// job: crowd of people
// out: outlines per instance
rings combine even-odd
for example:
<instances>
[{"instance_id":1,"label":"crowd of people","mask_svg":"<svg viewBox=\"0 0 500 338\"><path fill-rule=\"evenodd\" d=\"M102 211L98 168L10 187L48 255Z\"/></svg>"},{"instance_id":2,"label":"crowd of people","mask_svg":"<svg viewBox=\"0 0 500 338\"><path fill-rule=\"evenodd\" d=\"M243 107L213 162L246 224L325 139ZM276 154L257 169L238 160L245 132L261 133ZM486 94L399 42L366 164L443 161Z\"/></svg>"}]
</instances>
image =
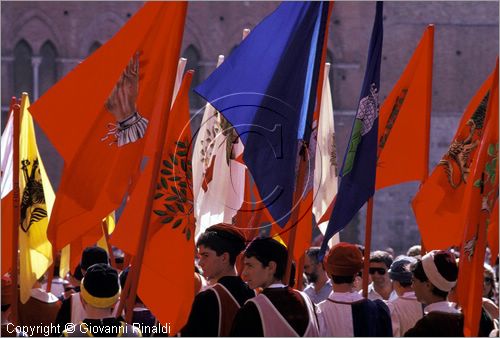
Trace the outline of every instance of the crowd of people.
<instances>
[{"instance_id":1,"label":"crowd of people","mask_svg":"<svg viewBox=\"0 0 500 338\"><path fill-rule=\"evenodd\" d=\"M287 247L281 242L269 237L256 237L248 243L240 230L230 225L220 224L209 227L196 241L197 256L194 275L196 294L185 326L174 332L160 332L150 329L158 326L158 320L137 295L133 311L133 323L141 323L140 327L125 322L117 306L129 272L129 266L119 271L111 267L107 251L97 246L86 248L82 253L80 266L64 280L53 281L65 287L63 291L48 292L42 286L44 277L32 289L31 297L26 304L19 304L16 327L10 321L12 292L16 290L9 275L2 276L2 336L41 336L47 332L30 332L26 329L37 325L60 328L47 333L54 336L165 336L175 333L181 336L432 336L464 336L464 317L457 303L455 288L458 276L458 254L454 251L435 250L422 254L418 245L394 259L389 250L370 252L368 296L362 297L364 246L342 242L332 247L321 261L319 247L311 247L305 252L303 264L304 285L295 285L293 272L289 281L285 280L288 261ZM498 336L498 322L497 262L495 268L484 263L483 303L478 336Z\"/></svg>"}]
</instances>

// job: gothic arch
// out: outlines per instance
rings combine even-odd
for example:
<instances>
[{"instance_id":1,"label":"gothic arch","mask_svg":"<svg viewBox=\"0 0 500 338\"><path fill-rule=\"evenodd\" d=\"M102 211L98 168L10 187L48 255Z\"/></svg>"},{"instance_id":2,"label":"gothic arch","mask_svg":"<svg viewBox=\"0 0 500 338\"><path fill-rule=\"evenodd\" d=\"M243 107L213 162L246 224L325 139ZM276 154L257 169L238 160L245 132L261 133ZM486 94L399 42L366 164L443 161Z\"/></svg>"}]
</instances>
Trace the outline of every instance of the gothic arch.
<instances>
[{"instance_id":1,"label":"gothic arch","mask_svg":"<svg viewBox=\"0 0 500 338\"><path fill-rule=\"evenodd\" d=\"M13 40L6 40L2 42L3 46L6 50L13 50L15 46L14 44L21 39L24 39L31 47L33 51L39 51L45 41L50 40L63 55L66 52L62 37L60 32L52 18L48 16L42 11L33 9L25 12L16 19L14 24L10 27L10 33L6 36L12 36Z\"/></svg>"},{"instance_id":2,"label":"gothic arch","mask_svg":"<svg viewBox=\"0 0 500 338\"><path fill-rule=\"evenodd\" d=\"M41 46L39 54L41 58L41 63L39 69L39 94L40 96L57 82L58 78L57 60L58 54L57 49L53 43L49 39Z\"/></svg>"},{"instance_id":3,"label":"gothic arch","mask_svg":"<svg viewBox=\"0 0 500 338\"><path fill-rule=\"evenodd\" d=\"M82 59L87 57L89 54L89 46L92 46L96 41L102 45L115 35L126 22L124 18L120 17L117 13L108 11L99 14L87 25L85 29L80 32L79 37L80 44L78 54Z\"/></svg>"},{"instance_id":4,"label":"gothic arch","mask_svg":"<svg viewBox=\"0 0 500 338\"><path fill-rule=\"evenodd\" d=\"M21 39L15 45L13 53L14 57L13 68L13 79L14 86L12 89L14 93L10 94L20 98L22 92L27 92L32 95L33 87L33 81L32 60L33 50L29 43L25 40Z\"/></svg>"}]
</instances>

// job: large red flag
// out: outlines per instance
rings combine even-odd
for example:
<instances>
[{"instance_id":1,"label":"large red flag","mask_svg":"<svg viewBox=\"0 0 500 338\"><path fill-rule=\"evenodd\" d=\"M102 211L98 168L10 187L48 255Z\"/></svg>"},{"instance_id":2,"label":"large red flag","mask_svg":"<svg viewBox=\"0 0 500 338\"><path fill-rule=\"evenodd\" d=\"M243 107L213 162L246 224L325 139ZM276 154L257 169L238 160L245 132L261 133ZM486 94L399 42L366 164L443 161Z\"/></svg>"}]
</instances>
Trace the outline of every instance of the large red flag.
<instances>
[{"instance_id":1,"label":"large red flag","mask_svg":"<svg viewBox=\"0 0 500 338\"><path fill-rule=\"evenodd\" d=\"M402 75L380 109L379 120L379 155L377 163L376 189L379 189L404 182L414 180L424 181L428 174L428 161L431 105L434 26L430 25L427 29Z\"/></svg>"},{"instance_id":2,"label":"large red flag","mask_svg":"<svg viewBox=\"0 0 500 338\"><path fill-rule=\"evenodd\" d=\"M139 171L141 163L148 159L142 156L147 138L157 138L160 115L168 111L170 106L184 26L187 2L152 2L146 4L115 36L53 87L30 108L31 112L65 161L64 171L50 223L50 238L58 249L80 237L93 228L100 225L101 220L113 210L118 208L126 192L133 187L133 176ZM116 102L124 93L127 99Z\"/></svg>"},{"instance_id":3,"label":"large red flag","mask_svg":"<svg viewBox=\"0 0 500 338\"><path fill-rule=\"evenodd\" d=\"M488 106L484 121L483 134L476 157L470 169L469 181L466 187L464 199L468 205L466 217L466 224L460 254L459 276L457 286L457 292L458 300L464 314L464 336L478 336L479 324L481 315L484 267L484 260L486 245L487 226L490 221L495 202L498 198L498 168L497 164L498 154L498 69L498 58L494 74L493 82L489 93Z\"/></svg>"},{"instance_id":4,"label":"large red flag","mask_svg":"<svg viewBox=\"0 0 500 338\"><path fill-rule=\"evenodd\" d=\"M138 289L138 294L148 307L163 324L169 323L173 334L183 327L187 320L194 295L194 218L192 184L192 169L188 150L192 140L190 125L188 92L192 77L192 71L187 71L180 89L168 118L168 128L164 141L161 167L155 196L148 196L150 183L153 178L153 163L148 163L140 177L120 219L111 242L133 256L137 253L142 221L146 210L147 198L154 198L152 212L141 270ZM160 150L157 146L149 149L153 154ZM158 285L161 285L162 297L158 297Z\"/></svg>"},{"instance_id":5,"label":"large red flag","mask_svg":"<svg viewBox=\"0 0 500 338\"><path fill-rule=\"evenodd\" d=\"M463 115L455 136L448 150L425 183L421 187L414 199L412 205L423 241L427 250L440 249L445 249L451 246L457 246L461 244L464 231L466 215L469 208L468 201L463 198L467 185L473 183L468 177L473 160L477 157L478 146L484 133L485 120L489 118L486 114L488 95L495 77L494 71L483 84L469 104Z\"/></svg>"}]
</instances>

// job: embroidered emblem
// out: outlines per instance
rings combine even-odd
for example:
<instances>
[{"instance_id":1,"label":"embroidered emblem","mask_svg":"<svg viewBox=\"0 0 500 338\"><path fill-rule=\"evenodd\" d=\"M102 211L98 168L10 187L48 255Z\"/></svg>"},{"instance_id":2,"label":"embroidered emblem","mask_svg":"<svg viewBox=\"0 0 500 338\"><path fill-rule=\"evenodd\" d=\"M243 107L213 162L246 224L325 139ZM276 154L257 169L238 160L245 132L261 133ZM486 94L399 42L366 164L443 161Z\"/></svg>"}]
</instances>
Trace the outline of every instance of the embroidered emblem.
<instances>
[{"instance_id":1,"label":"embroidered emblem","mask_svg":"<svg viewBox=\"0 0 500 338\"><path fill-rule=\"evenodd\" d=\"M149 121L138 113L136 103L139 85L139 57L137 52L127 66L112 91L105 104L106 109L116 118L116 124L111 123L107 125L108 131L101 141L111 138L110 145L115 144L119 147L135 142L144 137Z\"/></svg>"},{"instance_id":2,"label":"embroidered emblem","mask_svg":"<svg viewBox=\"0 0 500 338\"><path fill-rule=\"evenodd\" d=\"M380 139L379 144L379 148L384 148L390 133L398 116L398 115L406 97L408 90L407 88L404 88L396 99L390 115L384 130L383 134Z\"/></svg>"},{"instance_id":3,"label":"embroidered emblem","mask_svg":"<svg viewBox=\"0 0 500 338\"><path fill-rule=\"evenodd\" d=\"M220 130L219 125L216 123L210 125L206 126L205 133L206 137L200 141L202 146L200 150L201 160L203 167L205 173L210 166L214 149L215 145L215 140ZM217 119L217 113L213 113L215 114L209 119Z\"/></svg>"},{"instance_id":4,"label":"embroidered emblem","mask_svg":"<svg viewBox=\"0 0 500 338\"><path fill-rule=\"evenodd\" d=\"M362 137L368 133L372 128L375 120L378 116L379 109L378 96L378 90L372 82L369 95L361 99L356 116L348 150L343 169L342 175L345 176L351 171L354 163L356 152Z\"/></svg>"},{"instance_id":5,"label":"embroidered emblem","mask_svg":"<svg viewBox=\"0 0 500 338\"><path fill-rule=\"evenodd\" d=\"M330 161L330 165L334 168L335 176L338 176L338 164L337 159L336 140L336 136L334 131L330 139L329 147Z\"/></svg>"},{"instance_id":6,"label":"embroidered emblem","mask_svg":"<svg viewBox=\"0 0 500 338\"><path fill-rule=\"evenodd\" d=\"M164 224L171 224L172 229L182 228L182 232L189 242L194 231L194 228L192 182L192 163L188 156L188 150L189 140L183 139L175 142L175 154L170 153L162 162L162 167L160 173L160 180L156 188L156 192L154 196L155 202L153 213L160 217L160 222L153 222L151 233L158 231ZM160 202L162 207L158 208Z\"/></svg>"},{"instance_id":7,"label":"embroidered emblem","mask_svg":"<svg viewBox=\"0 0 500 338\"><path fill-rule=\"evenodd\" d=\"M218 112L220 120L220 126L222 133L225 137L225 141L226 151L225 150L226 158L226 162L229 167L229 163L230 165L230 160L236 158L233 154L233 145L239 142L239 137L236 131L229 121L221 114Z\"/></svg>"},{"instance_id":8,"label":"embroidered emblem","mask_svg":"<svg viewBox=\"0 0 500 338\"><path fill-rule=\"evenodd\" d=\"M467 121L466 126L470 126L469 134L465 139L461 140L457 138L451 144L448 151L443 158L438 164L443 166L449 182L452 188L457 188L463 183L467 183L467 177L470 171L471 153L479 145L479 141L475 139L476 133L480 133L482 130L486 113L487 106L489 95L489 91L483 98L471 118ZM458 183L455 175L455 169L458 169Z\"/></svg>"},{"instance_id":9,"label":"embroidered emblem","mask_svg":"<svg viewBox=\"0 0 500 338\"><path fill-rule=\"evenodd\" d=\"M21 161L21 167L26 183L22 196L20 218L20 224L23 231L27 233L33 223L38 222L47 216L47 212L45 204L45 199L42 182L41 181L38 159L34 159L30 174L28 169L31 163L30 161L25 159Z\"/></svg>"},{"instance_id":10,"label":"embroidered emblem","mask_svg":"<svg viewBox=\"0 0 500 338\"><path fill-rule=\"evenodd\" d=\"M464 252L469 262L471 262L473 257L474 252L476 243L477 241L477 236L474 236L473 238L467 241L464 247Z\"/></svg>"}]
</instances>

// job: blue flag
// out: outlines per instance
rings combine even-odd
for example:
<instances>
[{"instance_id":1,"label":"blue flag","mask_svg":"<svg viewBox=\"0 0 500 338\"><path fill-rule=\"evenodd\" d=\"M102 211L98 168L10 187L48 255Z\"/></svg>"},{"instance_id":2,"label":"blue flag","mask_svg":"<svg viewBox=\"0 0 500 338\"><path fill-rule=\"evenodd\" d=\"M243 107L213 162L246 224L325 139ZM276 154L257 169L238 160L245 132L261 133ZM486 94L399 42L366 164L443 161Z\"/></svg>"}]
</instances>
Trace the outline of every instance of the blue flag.
<instances>
[{"instance_id":1,"label":"blue flag","mask_svg":"<svg viewBox=\"0 0 500 338\"><path fill-rule=\"evenodd\" d=\"M274 219L283 228L291 215L294 188L296 176L296 158L299 139L309 140L311 122L316 98L316 93L328 15L332 4L328 2L284 2L274 12L264 19L218 68L201 84L193 90L212 104L228 120L238 133L244 145L243 159L255 181L261 196Z\"/></svg>"},{"instance_id":2,"label":"blue flag","mask_svg":"<svg viewBox=\"0 0 500 338\"><path fill-rule=\"evenodd\" d=\"M370 43L366 70L357 111L340 175L342 177L330 219L321 248L321 257L326 250L330 238L345 227L369 198L373 196L375 190L376 164L378 144L378 117L379 109L378 94L380 82L380 69L382 53L383 31L383 2L377 2L375 19Z\"/></svg>"}]
</instances>

